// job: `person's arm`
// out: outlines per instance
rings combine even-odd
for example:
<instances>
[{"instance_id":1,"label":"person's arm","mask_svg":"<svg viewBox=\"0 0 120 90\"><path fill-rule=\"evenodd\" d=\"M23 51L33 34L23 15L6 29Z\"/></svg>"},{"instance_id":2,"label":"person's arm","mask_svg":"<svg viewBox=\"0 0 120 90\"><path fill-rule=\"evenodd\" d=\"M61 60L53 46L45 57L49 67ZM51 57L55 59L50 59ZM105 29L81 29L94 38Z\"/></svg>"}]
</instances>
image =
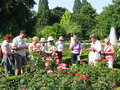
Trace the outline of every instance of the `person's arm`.
<instances>
[{"instance_id":1,"label":"person's arm","mask_svg":"<svg viewBox=\"0 0 120 90\"><path fill-rule=\"evenodd\" d=\"M75 44L73 43L71 43L69 47L69 49L72 49Z\"/></svg>"},{"instance_id":2,"label":"person's arm","mask_svg":"<svg viewBox=\"0 0 120 90\"><path fill-rule=\"evenodd\" d=\"M27 46L19 47L17 47L17 44L16 39L13 40L12 49L18 51L16 50L21 50L29 48Z\"/></svg>"},{"instance_id":3,"label":"person's arm","mask_svg":"<svg viewBox=\"0 0 120 90\"><path fill-rule=\"evenodd\" d=\"M107 52L104 54L109 55L110 55L115 53L113 45L111 45L110 49L111 47L111 52Z\"/></svg>"},{"instance_id":4,"label":"person's arm","mask_svg":"<svg viewBox=\"0 0 120 90\"><path fill-rule=\"evenodd\" d=\"M48 52L48 47L46 45L45 47L45 53L50 54L53 52L49 51Z\"/></svg>"},{"instance_id":5,"label":"person's arm","mask_svg":"<svg viewBox=\"0 0 120 90\"><path fill-rule=\"evenodd\" d=\"M6 46L3 46L4 54L9 55L13 55L14 53L15 52L10 52L8 51Z\"/></svg>"},{"instance_id":6,"label":"person's arm","mask_svg":"<svg viewBox=\"0 0 120 90\"><path fill-rule=\"evenodd\" d=\"M100 41L98 44L97 42L97 48L93 48L93 52L94 51L100 52L102 49L102 47Z\"/></svg>"},{"instance_id":7,"label":"person's arm","mask_svg":"<svg viewBox=\"0 0 120 90\"><path fill-rule=\"evenodd\" d=\"M18 50L28 49L26 48L28 47L24 46L22 47L12 46L12 49L17 51Z\"/></svg>"},{"instance_id":8,"label":"person's arm","mask_svg":"<svg viewBox=\"0 0 120 90\"><path fill-rule=\"evenodd\" d=\"M96 49L97 52L100 52L102 50L102 46L101 43L99 43L97 48Z\"/></svg>"},{"instance_id":9,"label":"person's arm","mask_svg":"<svg viewBox=\"0 0 120 90\"><path fill-rule=\"evenodd\" d=\"M81 47L79 56L83 55L82 54L82 49Z\"/></svg>"}]
</instances>

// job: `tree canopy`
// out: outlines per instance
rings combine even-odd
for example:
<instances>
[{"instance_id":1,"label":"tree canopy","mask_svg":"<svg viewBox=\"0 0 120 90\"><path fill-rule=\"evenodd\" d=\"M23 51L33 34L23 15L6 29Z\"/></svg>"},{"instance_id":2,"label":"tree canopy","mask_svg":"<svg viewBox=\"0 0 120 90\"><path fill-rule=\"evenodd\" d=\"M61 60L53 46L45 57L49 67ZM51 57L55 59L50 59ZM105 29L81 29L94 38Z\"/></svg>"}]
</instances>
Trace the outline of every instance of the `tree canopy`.
<instances>
[{"instance_id":1,"label":"tree canopy","mask_svg":"<svg viewBox=\"0 0 120 90\"><path fill-rule=\"evenodd\" d=\"M80 13L80 10L82 6L82 4L80 0L76 0L74 1L73 12L76 13Z\"/></svg>"},{"instance_id":2,"label":"tree canopy","mask_svg":"<svg viewBox=\"0 0 120 90\"><path fill-rule=\"evenodd\" d=\"M0 34L3 35L7 33L11 33L11 34L15 35L20 32L21 29L24 29L28 32L32 32L32 31L28 26L29 23L30 25L31 19L32 14L30 12L30 8L32 8L35 3L34 0L9 0L5 1L7 0L3 0L1 1L0 2L0 32L1 32Z\"/></svg>"}]
</instances>

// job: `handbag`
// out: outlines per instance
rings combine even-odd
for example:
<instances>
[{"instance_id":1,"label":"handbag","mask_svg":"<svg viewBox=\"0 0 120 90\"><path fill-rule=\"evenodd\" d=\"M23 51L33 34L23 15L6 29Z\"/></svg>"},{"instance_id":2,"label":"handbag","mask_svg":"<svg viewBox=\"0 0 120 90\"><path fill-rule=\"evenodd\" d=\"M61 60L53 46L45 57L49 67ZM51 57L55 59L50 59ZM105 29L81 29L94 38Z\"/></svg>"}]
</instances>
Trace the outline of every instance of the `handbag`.
<instances>
[{"instance_id":1,"label":"handbag","mask_svg":"<svg viewBox=\"0 0 120 90\"><path fill-rule=\"evenodd\" d=\"M106 56L105 54L106 53L101 52L101 56L104 60ZM105 52L106 52L106 51L111 44L103 51Z\"/></svg>"},{"instance_id":2,"label":"handbag","mask_svg":"<svg viewBox=\"0 0 120 90\"><path fill-rule=\"evenodd\" d=\"M104 60L105 58L105 53L101 53L101 56Z\"/></svg>"}]
</instances>

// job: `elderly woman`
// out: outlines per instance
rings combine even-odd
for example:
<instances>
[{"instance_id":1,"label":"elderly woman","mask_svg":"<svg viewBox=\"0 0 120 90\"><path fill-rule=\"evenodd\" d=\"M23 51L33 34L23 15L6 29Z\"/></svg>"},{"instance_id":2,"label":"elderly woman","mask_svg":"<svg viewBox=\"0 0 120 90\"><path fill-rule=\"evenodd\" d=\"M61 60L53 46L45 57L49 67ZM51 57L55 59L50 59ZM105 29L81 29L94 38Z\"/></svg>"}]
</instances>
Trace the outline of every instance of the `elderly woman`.
<instances>
[{"instance_id":1,"label":"elderly woman","mask_svg":"<svg viewBox=\"0 0 120 90\"><path fill-rule=\"evenodd\" d=\"M14 74L13 65L13 59L12 55L17 54L17 52L12 52L12 51L11 47L9 43L13 40L13 36L9 34L5 35L5 40L3 42L1 47L3 54L2 64L4 68L5 74L6 76L13 75Z\"/></svg>"},{"instance_id":2,"label":"elderly woman","mask_svg":"<svg viewBox=\"0 0 120 90\"><path fill-rule=\"evenodd\" d=\"M100 60L100 51L102 50L100 41L97 40L97 36L95 34L91 34L90 37L92 41L90 50L89 55L89 64L96 66L96 62L99 58Z\"/></svg>"},{"instance_id":3,"label":"elderly woman","mask_svg":"<svg viewBox=\"0 0 120 90\"><path fill-rule=\"evenodd\" d=\"M75 65L75 61L77 61L78 56L80 59L80 57L82 53L82 46L80 42L78 40L77 36L75 35L74 34L73 39L71 43L69 48L72 50L71 60L71 64L74 65Z\"/></svg>"},{"instance_id":4,"label":"elderly woman","mask_svg":"<svg viewBox=\"0 0 120 90\"><path fill-rule=\"evenodd\" d=\"M31 54L34 52L40 52L40 44L38 43L39 39L39 38L35 36L35 37L32 38L32 43L30 44L28 48L29 48L30 57L30 61L31 65L30 70L31 72L34 71L34 64L33 57L35 57Z\"/></svg>"},{"instance_id":5,"label":"elderly woman","mask_svg":"<svg viewBox=\"0 0 120 90\"><path fill-rule=\"evenodd\" d=\"M60 35L59 40L60 41L56 42L57 49L58 59L60 59L61 61L62 57L62 53L64 46L64 41L63 43L64 39L62 35L61 37Z\"/></svg>"},{"instance_id":6,"label":"elderly woman","mask_svg":"<svg viewBox=\"0 0 120 90\"><path fill-rule=\"evenodd\" d=\"M45 38L41 38L40 43L41 56L44 57L45 56L45 52L46 40Z\"/></svg>"},{"instance_id":7,"label":"elderly woman","mask_svg":"<svg viewBox=\"0 0 120 90\"><path fill-rule=\"evenodd\" d=\"M54 40L52 36L49 36L47 41L47 45L45 47L45 51L46 55L50 55L54 52L56 51L56 47L53 41Z\"/></svg>"},{"instance_id":8,"label":"elderly woman","mask_svg":"<svg viewBox=\"0 0 120 90\"><path fill-rule=\"evenodd\" d=\"M113 68L114 56L114 51L115 53L113 45L110 43L110 39L108 37L106 38L105 39L105 43L104 52L106 60L108 60L108 66L109 68Z\"/></svg>"},{"instance_id":9,"label":"elderly woman","mask_svg":"<svg viewBox=\"0 0 120 90\"><path fill-rule=\"evenodd\" d=\"M41 52L44 52L45 50L46 42L45 38L41 38L40 43Z\"/></svg>"},{"instance_id":10,"label":"elderly woman","mask_svg":"<svg viewBox=\"0 0 120 90\"><path fill-rule=\"evenodd\" d=\"M40 50L40 44L38 43L39 39L39 38L35 36L35 37L32 38L32 42L29 46L28 49L29 47L29 51L30 53L35 52L39 52Z\"/></svg>"}]
</instances>

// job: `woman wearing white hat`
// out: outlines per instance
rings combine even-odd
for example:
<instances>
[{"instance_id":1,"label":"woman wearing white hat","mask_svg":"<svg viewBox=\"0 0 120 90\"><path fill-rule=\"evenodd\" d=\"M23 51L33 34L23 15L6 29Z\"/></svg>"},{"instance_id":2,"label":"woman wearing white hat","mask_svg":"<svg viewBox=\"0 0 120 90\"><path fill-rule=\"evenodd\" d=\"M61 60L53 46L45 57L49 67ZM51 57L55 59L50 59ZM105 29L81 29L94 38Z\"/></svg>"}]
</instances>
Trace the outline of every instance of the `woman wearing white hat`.
<instances>
[{"instance_id":1,"label":"woman wearing white hat","mask_svg":"<svg viewBox=\"0 0 120 90\"><path fill-rule=\"evenodd\" d=\"M45 53L49 55L51 55L56 49L55 45L53 41L54 40L52 36L49 36L47 40L47 45L45 47Z\"/></svg>"},{"instance_id":2,"label":"woman wearing white hat","mask_svg":"<svg viewBox=\"0 0 120 90\"><path fill-rule=\"evenodd\" d=\"M45 38L41 38L40 43L41 52L44 52L45 50L46 41Z\"/></svg>"},{"instance_id":3,"label":"woman wearing white hat","mask_svg":"<svg viewBox=\"0 0 120 90\"><path fill-rule=\"evenodd\" d=\"M62 59L62 53L64 45L63 40L64 42L64 39L62 35L61 37L60 35L59 40L60 41L56 42L57 49L58 59Z\"/></svg>"},{"instance_id":4,"label":"woman wearing white hat","mask_svg":"<svg viewBox=\"0 0 120 90\"><path fill-rule=\"evenodd\" d=\"M41 38L40 43L41 56L44 57L45 56L45 52L46 40L45 38Z\"/></svg>"}]
</instances>

